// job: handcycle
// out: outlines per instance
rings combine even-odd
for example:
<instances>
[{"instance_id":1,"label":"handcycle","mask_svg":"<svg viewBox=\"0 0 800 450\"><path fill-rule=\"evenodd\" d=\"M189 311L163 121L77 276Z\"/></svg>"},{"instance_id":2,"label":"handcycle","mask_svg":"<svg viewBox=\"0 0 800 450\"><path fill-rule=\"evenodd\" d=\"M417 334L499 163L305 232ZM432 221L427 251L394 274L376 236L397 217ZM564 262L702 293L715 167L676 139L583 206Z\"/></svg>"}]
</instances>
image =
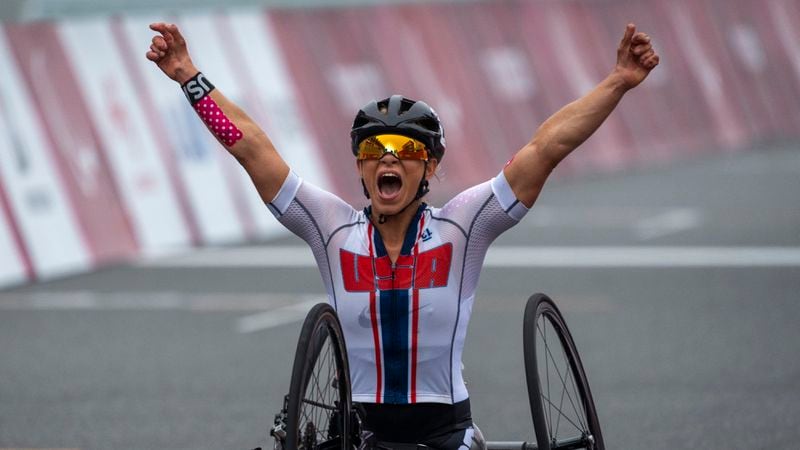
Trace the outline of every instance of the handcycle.
<instances>
[{"instance_id":1,"label":"handcycle","mask_svg":"<svg viewBox=\"0 0 800 450\"><path fill-rule=\"evenodd\" d=\"M537 293L528 298L523 319L523 345L526 380L536 442L514 441L490 441L485 443L486 450L568 450L575 449L604 450L604 443L590 388L579 356L570 332L554 301L545 294ZM362 436L362 413L351 400L350 375L344 336L335 311L329 304L319 303L310 310L303 324L295 355L289 392L284 398L283 407L276 416L270 434L274 439L274 450L359 449ZM394 449L425 448L414 444L395 445L380 444L376 448Z\"/></svg>"}]
</instances>

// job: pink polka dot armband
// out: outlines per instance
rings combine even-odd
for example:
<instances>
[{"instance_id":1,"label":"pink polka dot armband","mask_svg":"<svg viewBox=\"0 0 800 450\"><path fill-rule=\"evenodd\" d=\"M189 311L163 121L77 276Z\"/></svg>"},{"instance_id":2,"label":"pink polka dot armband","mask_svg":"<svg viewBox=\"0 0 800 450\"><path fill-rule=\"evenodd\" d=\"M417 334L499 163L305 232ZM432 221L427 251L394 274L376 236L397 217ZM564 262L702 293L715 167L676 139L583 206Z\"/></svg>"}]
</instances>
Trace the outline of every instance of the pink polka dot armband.
<instances>
[{"instance_id":1,"label":"pink polka dot armband","mask_svg":"<svg viewBox=\"0 0 800 450\"><path fill-rule=\"evenodd\" d=\"M225 146L230 147L243 137L242 133L227 117L222 110L209 94L213 91L214 87L202 73L199 73L182 85L183 91L197 113L209 129Z\"/></svg>"},{"instance_id":2,"label":"pink polka dot armband","mask_svg":"<svg viewBox=\"0 0 800 450\"><path fill-rule=\"evenodd\" d=\"M224 145L228 147L232 146L243 137L242 133L225 115L209 94L193 106L195 110L203 121L212 132Z\"/></svg>"}]
</instances>

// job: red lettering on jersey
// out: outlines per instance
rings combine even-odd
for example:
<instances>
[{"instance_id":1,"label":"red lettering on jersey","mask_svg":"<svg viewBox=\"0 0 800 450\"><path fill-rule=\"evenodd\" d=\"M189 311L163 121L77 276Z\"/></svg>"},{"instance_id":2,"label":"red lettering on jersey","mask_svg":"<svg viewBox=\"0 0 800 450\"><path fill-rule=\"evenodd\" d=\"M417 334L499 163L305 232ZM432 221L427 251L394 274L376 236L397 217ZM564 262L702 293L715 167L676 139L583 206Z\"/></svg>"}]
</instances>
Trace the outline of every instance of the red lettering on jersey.
<instances>
[{"instance_id":1,"label":"red lettering on jersey","mask_svg":"<svg viewBox=\"0 0 800 450\"><path fill-rule=\"evenodd\" d=\"M416 259L416 275L414 276L415 263L413 255L403 255L399 256L393 268L390 258L386 256L375 259L374 263L375 271L369 256L361 255L341 249L340 254L341 268L345 290L351 292L369 292L376 289L381 290L404 289L426 289L446 286L448 281L452 257L452 244L448 243L428 251L419 253Z\"/></svg>"},{"instance_id":2,"label":"red lettering on jersey","mask_svg":"<svg viewBox=\"0 0 800 450\"><path fill-rule=\"evenodd\" d=\"M412 284L412 277L414 265L414 260L413 256L407 255L400 255L397 260L393 270L390 258L387 256L376 258L375 264L377 275L378 288L381 290L402 289L410 289Z\"/></svg>"},{"instance_id":3,"label":"red lettering on jersey","mask_svg":"<svg viewBox=\"0 0 800 450\"><path fill-rule=\"evenodd\" d=\"M416 265L416 276L414 282L415 289L426 289L446 286L448 281L452 257L452 244L448 243L419 254Z\"/></svg>"},{"instance_id":4,"label":"red lettering on jersey","mask_svg":"<svg viewBox=\"0 0 800 450\"><path fill-rule=\"evenodd\" d=\"M341 268L345 290L351 292L369 292L374 290L374 275L371 260L369 256L361 255L341 249L340 254Z\"/></svg>"}]
</instances>

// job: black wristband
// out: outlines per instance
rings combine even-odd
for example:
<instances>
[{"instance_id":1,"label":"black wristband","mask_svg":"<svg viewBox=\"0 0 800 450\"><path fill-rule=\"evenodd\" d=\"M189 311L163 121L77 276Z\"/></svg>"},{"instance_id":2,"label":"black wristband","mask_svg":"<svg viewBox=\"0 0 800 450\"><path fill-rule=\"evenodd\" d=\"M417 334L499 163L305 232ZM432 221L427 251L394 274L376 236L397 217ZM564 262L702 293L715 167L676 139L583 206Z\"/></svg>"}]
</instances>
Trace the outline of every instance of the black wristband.
<instances>
[{"instance_id":1,"label":"black wristband","mask_svg":"<svg viewBox=\"0 0 800 450\"><path fill-rule=\"evenodd\" d=\"M182 85L182 89L188 100L193 106L216 88L200 71L196 75Z\"/></svg>"}]
</instances>

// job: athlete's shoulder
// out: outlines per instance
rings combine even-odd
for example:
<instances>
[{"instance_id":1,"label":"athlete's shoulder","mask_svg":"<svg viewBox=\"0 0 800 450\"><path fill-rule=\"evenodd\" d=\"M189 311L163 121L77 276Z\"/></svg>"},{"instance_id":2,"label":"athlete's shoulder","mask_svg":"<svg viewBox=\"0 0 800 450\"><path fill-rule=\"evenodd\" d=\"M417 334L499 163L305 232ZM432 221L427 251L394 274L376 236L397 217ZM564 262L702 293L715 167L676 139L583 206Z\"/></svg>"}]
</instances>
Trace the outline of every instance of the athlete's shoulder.
<instances>
[{"instance_id":1,"label":"athlete's shoulder","mask_svg":"<svg viewBox=\"0 0 800 450\"><path fill-rule=\"evenodd\" d=\"M484 182L466 189L455 196L438 209L438 213L443 216L462 215L466 212L476 209L491 199L493 194L490 179Z\"/></svg>"}]
</instances>

